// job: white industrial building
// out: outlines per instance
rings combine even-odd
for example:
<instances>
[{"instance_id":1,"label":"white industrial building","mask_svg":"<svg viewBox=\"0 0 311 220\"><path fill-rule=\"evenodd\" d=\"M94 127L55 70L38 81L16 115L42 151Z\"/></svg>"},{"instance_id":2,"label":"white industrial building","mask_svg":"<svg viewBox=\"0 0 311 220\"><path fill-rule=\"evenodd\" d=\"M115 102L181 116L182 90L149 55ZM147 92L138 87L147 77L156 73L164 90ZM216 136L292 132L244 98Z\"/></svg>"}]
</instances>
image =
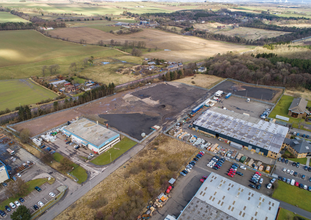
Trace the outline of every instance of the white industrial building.
<instances>
[{"instance_id":1,"label":"white industrial building","mask_svg":"<svg viewBox=\"0 0 311 220\"><path fill-rule=\"evenodd\" d=\"M178 218L178 220L188 220L209 219L218 220L216 219L245 220L275 220L278 213L279 206L279 202L269 197L249 188L217 174L212 172L204 182L196 194L182 212Z\"/></svg>"},{"instance_id":2,"label":"white industrial building","mask_svg":"<svg viewBox=\"0 0 311 220\"><path fill-rule=\"evenodd\" d=\"M4 182L9 179L10 179L10 177L7 170L6 166L1 160L0 163L0 183Z\"/></svg>"},{"instance_id":3,"label":"white industrial building","mask_svg":"<svg viewBox=\"0 0 311 220\"><path fill-rule=\"evenodd\" d=\"M66 136L70 137L72 142L82 145L87 147L95 153L100 154L108 150L114 145L120 141L120 134L117 133L97 123L91 121L85 118L82 118L61 129L61 130Z\"/></svg>"}]
</instances>

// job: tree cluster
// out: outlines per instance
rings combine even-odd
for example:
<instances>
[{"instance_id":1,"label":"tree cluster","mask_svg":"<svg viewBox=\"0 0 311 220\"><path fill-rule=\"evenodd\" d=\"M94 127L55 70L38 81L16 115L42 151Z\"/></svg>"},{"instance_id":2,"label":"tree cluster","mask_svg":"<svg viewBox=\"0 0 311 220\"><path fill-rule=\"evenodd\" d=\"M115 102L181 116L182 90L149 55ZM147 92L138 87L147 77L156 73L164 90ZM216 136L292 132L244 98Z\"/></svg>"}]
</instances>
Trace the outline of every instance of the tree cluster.
<instances>
[{"instance_id":1,"label":"tree cluster","mask_svg":"<svg viewBox=\"0 0 311 220\"><path fill-rule=\"evenodd\" d=\"M5 192L8 197L17 197L25 195L27 193L28 187L26 183L20 178L16 178L18 179L15 181L10 181L5 189Z\"/></svg>"},{"instance_id":2,"label":"tree cluster","mask_svg":"<svg viewBox=\"0 0 311 220\"><path fill-rule=\"evenodd\" d=\"M261 55L257 55L257 57L249 55L242 55L230 53L223 55L219 55L213 58L208 59L205 64L208 70L208 74L227 78L231 78L250 83L279 86L290 87L303 87L311 90L311 77L310 70L311 63L309 60L295 59L290 59L276 56L269 54ZM268 58L262 58L264 57L270 57Z\"/></svg>"}]
</instances>

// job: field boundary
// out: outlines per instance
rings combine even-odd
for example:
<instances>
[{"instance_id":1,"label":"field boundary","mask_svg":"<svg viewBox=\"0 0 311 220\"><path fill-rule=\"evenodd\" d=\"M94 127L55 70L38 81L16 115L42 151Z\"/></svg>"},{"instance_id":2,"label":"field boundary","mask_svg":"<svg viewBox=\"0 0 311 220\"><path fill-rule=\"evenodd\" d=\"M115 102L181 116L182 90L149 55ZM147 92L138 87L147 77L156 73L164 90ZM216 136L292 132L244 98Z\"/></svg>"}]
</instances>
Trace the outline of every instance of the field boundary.
<instances>
[{"instance_id":1,"label":"field boundary","mask_svg":"<svg viewBox=\"0 0 311 220\"><path fill-rule=\"evenodd\" d=\"M59 96L59 94L54 91L47 88L36 82L31 78L28 78L30 81L39 86L45 89L54 93Z\"/></svg>"}]
</instances>

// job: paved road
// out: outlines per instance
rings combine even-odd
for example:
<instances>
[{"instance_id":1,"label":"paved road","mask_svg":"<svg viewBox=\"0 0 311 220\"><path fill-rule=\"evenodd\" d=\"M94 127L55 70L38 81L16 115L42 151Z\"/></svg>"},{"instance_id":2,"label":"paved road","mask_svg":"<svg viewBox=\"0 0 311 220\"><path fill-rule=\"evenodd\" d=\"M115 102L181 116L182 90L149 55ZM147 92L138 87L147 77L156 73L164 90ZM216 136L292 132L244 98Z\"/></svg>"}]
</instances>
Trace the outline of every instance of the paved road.
<instances>
[{"instance_id":1,"label":"paved road","mask_svg":"<svg viewBox=\"0 0 311 220\"><path fill-rule=\"evenodd\" d=\"M159 132L155 132L150 138L143 143L142 144L138 144L134 147L124 154L116 161L110 166L109 166L104 170L103 170L102 174L98 175L92 179L89 180L86 184L75 190L71 190L70 187L66 197L51 208L51 209L47 210L45 214L38 219L43 220L51 220L61 213L66 209L72 204L84 195L108 176L117 169L130 159L130 158L136 154L145 147L147 143L148 143L155 137L159 134Z\"/></svg>"},{"instance_id":2,"label":"paved road","mask_svg":"<svg viewBox=\"0 0 311 220\"><path fill-rule=\"evenodd\" d=\"M289 204L285 202L275 199L276 200L280 202L280 207L291 211L304 217L308 219L311 219L311 213L300 208Z\"/></svg>"}]
</instances>

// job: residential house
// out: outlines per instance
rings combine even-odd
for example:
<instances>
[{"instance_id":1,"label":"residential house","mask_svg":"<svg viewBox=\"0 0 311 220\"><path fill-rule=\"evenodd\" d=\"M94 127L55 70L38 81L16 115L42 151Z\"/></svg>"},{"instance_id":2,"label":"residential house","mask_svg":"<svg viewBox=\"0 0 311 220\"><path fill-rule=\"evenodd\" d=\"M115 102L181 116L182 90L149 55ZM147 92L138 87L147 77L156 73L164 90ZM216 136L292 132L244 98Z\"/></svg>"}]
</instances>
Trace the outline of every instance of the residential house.
<instances>
[{"instance_id":1,"label":"residential house","mask_svg":"<svg viewBox=\"0 0 311 220\"><path fill-rule=\"evenodd\" d=\"M299 118L306 117L309 113L306 108L308 102L305 99L301 98L295 98L292 102L288 110L288 115L295 118Z\"/></svg>"}]
</instances>

